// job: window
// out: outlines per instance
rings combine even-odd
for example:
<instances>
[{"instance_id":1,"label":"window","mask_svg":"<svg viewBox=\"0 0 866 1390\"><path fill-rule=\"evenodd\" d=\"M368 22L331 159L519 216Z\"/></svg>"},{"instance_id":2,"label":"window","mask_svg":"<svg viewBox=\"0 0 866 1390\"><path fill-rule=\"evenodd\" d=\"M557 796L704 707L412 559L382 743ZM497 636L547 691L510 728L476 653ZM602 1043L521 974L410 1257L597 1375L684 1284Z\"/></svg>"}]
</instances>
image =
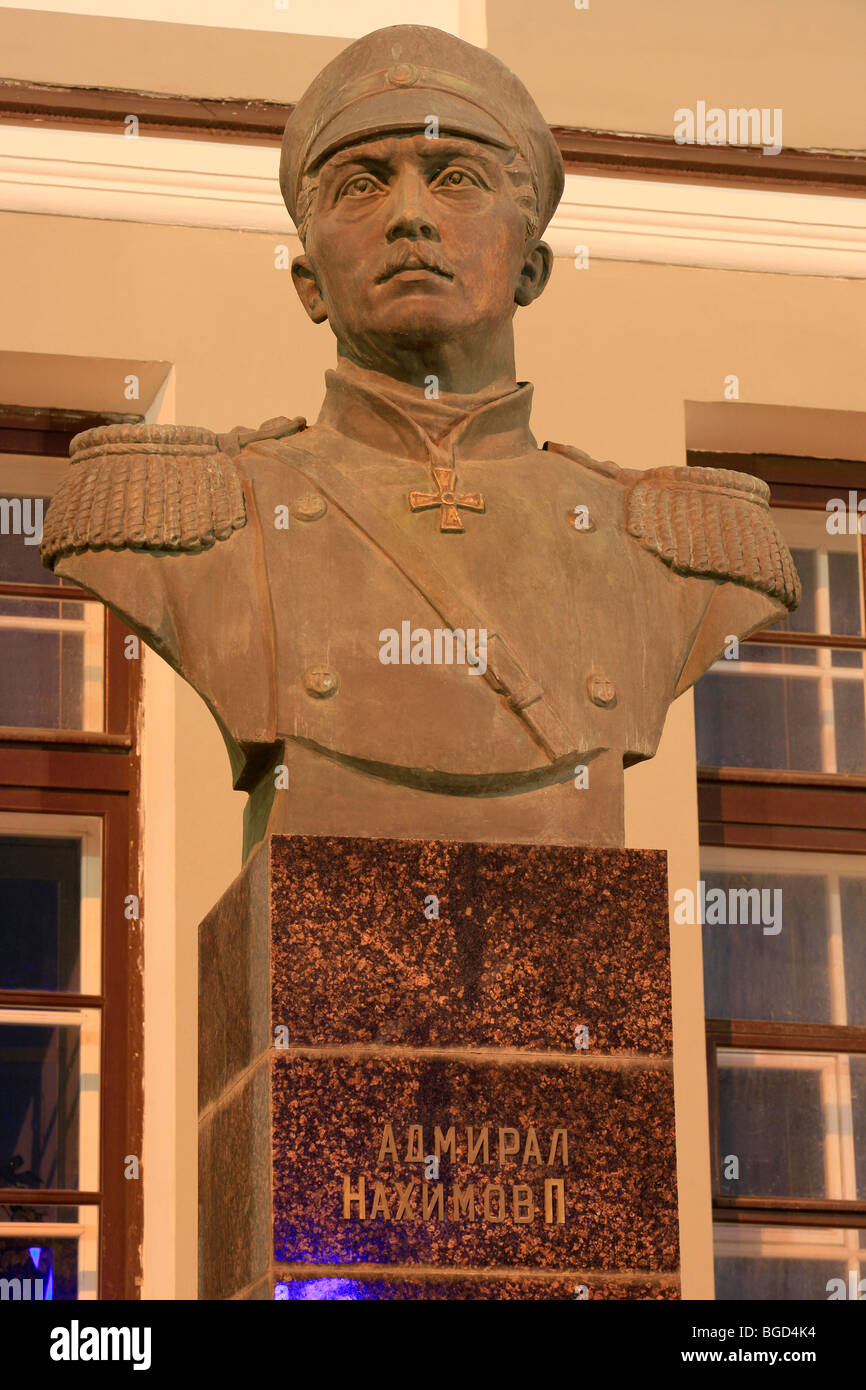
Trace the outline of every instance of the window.
<instances>
[{"instance_id":1,"label":"window","mask_svg":"<svg viewBox=\"0 0 866 1390\"><path fill-rule=\"evenodd\" d=\"M71 435L106 419L66 412L0 410L0 1095L0 1277L6 1297L69 1300L137 1297L141 1207L140 1182L125 1178L127 1155L141 1155L140 996L140 937L137 917L125 917L124 904L136 888L138 662L124 659L122 625L91 597L42 568L37 550L42 514L62 472Z\"/></svg>"},{"instance_id":2,"label":"window","mask_svg":"<svg viewBox=\"0 0 866 1390\"><path fill-rule=\"evenodd\" d=\"M716 1299L723 1300L807 1300L860 1298L866 1290L863 1278L866 1273L866 1233L861 1229L758 1225L741 1227L723 1226L716 1228Z\"/></svg>"},{"instance_id":3,"label":"window","mask_svg":"<svg viewBox=\"0 0 866 1390\"><path fill-rule=\"evenodd\" d=\"M759 640L751 639L734 659L718 661L701 684L698 761L703 767L728 766L866 775L866 691L863 662L866 645L863 622L859 535L829 535L814 513L780 508L774 517L791 548L803 588L801 606Z\"/></svg>"},{"instance_id":4,"label":"window","mask_svg":"<svg viewBox=\"0 0 866 1390\"><path fill-rule=\"evenodd\" d=\"M791 547L803 585L802 606L783 622L754 636L718 662L697 685L695 696L704 913L703 935L717 1292L718 1299L821 1299L859 1297L866 1281L866 709L863 539L856 526L828 527L827 502L866 482L866 463L695 455L689 460L757 473L770 483L777 524Z\"/></svg>"},{"instance_id":5,"label":"window","mask_svg":"<svg viewBox=\"0 0 866 1390\"><path fill-rule=\"evenodd\" d=\"M0 635L3 645L3 661L0 665L0 727L36 727L98 731L104 728L104 608L100 602L81 598L76 590L69 599L70 586L42 566L38 549L42 519L50 498L44 495L24 496L14 482L26 479L27 465L6 465L3 481L14 485L0 499Z\"/></svg>"}]
</instances>

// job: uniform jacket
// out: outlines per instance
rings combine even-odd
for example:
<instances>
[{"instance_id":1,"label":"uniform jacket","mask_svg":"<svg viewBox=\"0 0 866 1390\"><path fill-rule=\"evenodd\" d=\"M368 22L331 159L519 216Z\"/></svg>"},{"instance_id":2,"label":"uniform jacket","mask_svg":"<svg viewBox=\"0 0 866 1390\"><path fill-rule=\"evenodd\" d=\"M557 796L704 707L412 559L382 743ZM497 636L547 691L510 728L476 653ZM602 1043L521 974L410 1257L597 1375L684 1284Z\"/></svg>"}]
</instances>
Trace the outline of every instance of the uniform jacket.
<instances>
[{"instance_id":1,"label":"uniform jacket","mask_svg":"<svg viewBox=\"0 0 866 1390\"><path fill-rule=\"evenodd\" d=\"M73 440L71 469L47 512L43 542L44 562L105 600L199 691L222 726L238 787L253 788L282 740L294 741L363 772L434 792L517 792L569 776L576 760L606 750L627 765L655 754L669 705L720 655L729 636L743 637L783 616L800 599L796 571L771 517L766 485L745 474L685 466L633 471L554 443L539 449L528 427L532 388L527 384L474 410L436 441L395 400L341 372L329 372L323 414L312 428L299 418L219 435L197 427L113 426L88 431ZM412 631L480 627L488 633L488 672L483 678L464 665L382 664L380 633L409 621Z\"/></svg>"}]
</instances>

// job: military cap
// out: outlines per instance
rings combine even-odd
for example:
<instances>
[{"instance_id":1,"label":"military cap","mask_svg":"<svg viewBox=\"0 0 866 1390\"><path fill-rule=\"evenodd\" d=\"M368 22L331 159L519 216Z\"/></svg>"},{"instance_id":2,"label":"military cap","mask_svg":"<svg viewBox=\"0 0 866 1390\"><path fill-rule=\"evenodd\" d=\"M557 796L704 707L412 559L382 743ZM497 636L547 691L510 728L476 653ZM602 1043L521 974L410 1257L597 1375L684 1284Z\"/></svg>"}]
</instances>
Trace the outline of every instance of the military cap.
<instances>
[{"instance_id":1,"label":"military cap","mask_svg":"<svg viewBox=\"0 0 866 1390\"><path fill-rule=\"evenodd\" d=\"M301 179L339 147L389 131L424 131L430 115L436 115L441 133L467 136L518 151L528 164L537 201L540 233L551 219L562 193L565 177L559 149L544 118L523 83L492 54L438 29L423 26L399 25L376 30L348 46L318 74L296 106L284 129L279 183L288 209L295 222Z\"/></svg>"}]
</instances>

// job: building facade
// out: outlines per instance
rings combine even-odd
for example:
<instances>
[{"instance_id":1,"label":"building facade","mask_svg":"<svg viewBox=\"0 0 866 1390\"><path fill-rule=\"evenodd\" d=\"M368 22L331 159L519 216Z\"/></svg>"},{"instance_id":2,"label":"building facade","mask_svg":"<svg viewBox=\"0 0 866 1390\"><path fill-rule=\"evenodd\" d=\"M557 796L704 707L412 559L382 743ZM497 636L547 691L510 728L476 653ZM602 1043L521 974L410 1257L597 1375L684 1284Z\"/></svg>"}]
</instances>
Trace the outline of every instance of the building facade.
<instances>
[{"instance_id":1,"label":"building facade","mask_svg":"<svg viewBox=\"0 0 866 1390\"><path fill-rule=\"evenodd\" d=\"M804 582L803 605L786 623L731 652L671 709L657 758L626 773L627 845L666 850L669 861L682 1283L684 1298L826 1298L866 1276L866 707L861 496L866 498L866 153L862 148L866 18L852 5L733 1L721 16L681 0L574 7L457 0L436 12L437 23L494 52L526 82L554 129L566 162L566 192L547 236L557 260L546 295L517 318L518 378L535 383L534 432L632 468L711 463L764 477ZM131 6L68 3L0 9L0 234L5 284L0 356L0 957L0 1069L10 1101L0 1140L0 1243L8 1276L52 1283L52 1297L196 1297L196 924L240 869L243 808L218 731L198 696L86 595L41 569L33 538L75 432L108 420L255 426L274 415L317 417L332 336L311 326L291 290L289 266L301 247L277 188L281 123L314 74L353 37L386 23L430 22L419 4L273 6L254 26L238 1Z\"/></svg>"}]
</instances>

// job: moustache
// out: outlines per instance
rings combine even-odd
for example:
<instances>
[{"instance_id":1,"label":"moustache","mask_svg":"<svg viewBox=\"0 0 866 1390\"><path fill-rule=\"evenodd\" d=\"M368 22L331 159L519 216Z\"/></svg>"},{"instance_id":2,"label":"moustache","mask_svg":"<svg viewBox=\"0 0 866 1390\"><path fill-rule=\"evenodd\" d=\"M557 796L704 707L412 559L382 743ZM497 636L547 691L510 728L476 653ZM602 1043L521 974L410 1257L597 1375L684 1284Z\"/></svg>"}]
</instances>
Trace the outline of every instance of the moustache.
<instances>
[{"instance_id":1,"label":"moustache","mask_svg":"<svg viewBox=\"0 0 866 1390\"><path fill-rule=\"evenodd\" d=\"M454 272L444 257L431 247L425 245L422 250L417 244L395 248L388 257L376 278L376 283L381 283L405 269L426 269L449 279L454 279Z\"/></svg>"}]
</instances>

